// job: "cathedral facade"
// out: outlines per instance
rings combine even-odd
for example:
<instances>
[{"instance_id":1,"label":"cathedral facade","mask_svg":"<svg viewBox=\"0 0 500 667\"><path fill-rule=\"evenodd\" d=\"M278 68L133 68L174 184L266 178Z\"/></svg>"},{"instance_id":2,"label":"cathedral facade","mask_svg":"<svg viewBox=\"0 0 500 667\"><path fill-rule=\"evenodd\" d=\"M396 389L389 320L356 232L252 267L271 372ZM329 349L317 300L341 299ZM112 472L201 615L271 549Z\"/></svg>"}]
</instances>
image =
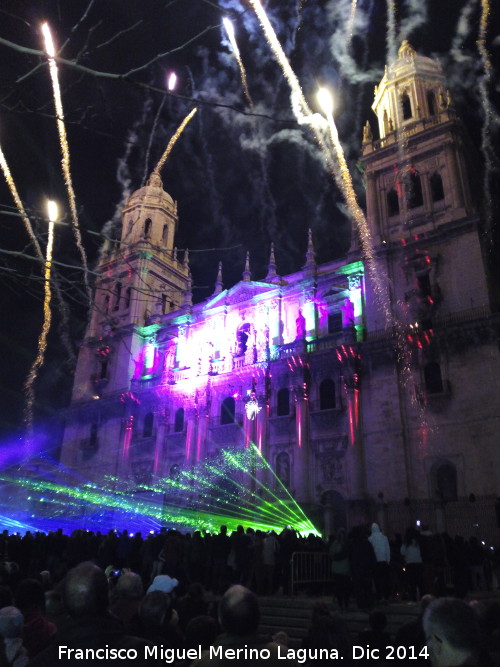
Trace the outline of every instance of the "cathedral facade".
<instances>
[{"instance_id":1,"label":"cathedral facade","mask_svg":"<svg viewBox=\"0 0 500 667\"><path fill-rule=\"evenodd\" d=\"M217 455L223 449L257 447L284 486L326 535L336 528L378 519L389 533L419 522L434 530L494 536L497 524L495 503L500 480L498 397L500 393L499 324L484 255L481 221L476 204L467 141L449 95L440 65L404 44L375 91L374 110L379 126L376 140L368 123L363 134L362 157L366 186L368 234L344 258L317 265L311 231L302 270L280 277L271 246L267 276L253 280L248 255L241 282L224 290L220 264L213 296L193 305L188 253L179 258L174 246L177 204L164 190L159 173L152 173L146 185L132 194L122 211L121 238L104 248L98 264L94 308L86 336L80 349L71 405L67 412L61 463L97 485L107 474L143 487Z\"/></svg>"}]
</instances>

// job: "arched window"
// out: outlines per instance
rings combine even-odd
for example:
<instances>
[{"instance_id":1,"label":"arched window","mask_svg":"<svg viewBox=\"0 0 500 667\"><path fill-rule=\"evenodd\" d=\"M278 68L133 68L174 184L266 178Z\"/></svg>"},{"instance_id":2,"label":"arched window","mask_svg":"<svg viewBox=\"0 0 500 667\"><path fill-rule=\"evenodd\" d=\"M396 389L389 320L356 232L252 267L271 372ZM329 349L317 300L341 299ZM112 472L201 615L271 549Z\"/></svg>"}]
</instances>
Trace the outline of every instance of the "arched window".
<instances>
[{"instance_id":1,"label":"arched window","mask_svg":"<svg viewBox=\"0 0 500 667\"><path fill-rule=\"evenodd\" d=\"M424 367L424 380L426 389L429 394L434 394L443 392L443 382L441 373L441 369L439 363L435 362L428 362Z\"/></svg>"},{"instance_id":2,"label":"arched window","mask_svg":"<svg viewBox=\"0 0 500 667\"><path fill-rule=\"evenodd\" d=\"M437 172L434 172L429 180L430 187L432 200L434 202L439 201L444 199L444 191L442 179L441 175Z\"/></svg>"},{"instance_id":3,"label":"arched window","mask_svg":"<svg viewBox=\"0 0 500 667\"><path fill-rule=\"evenodd\" d=\"M437 111L436 103L436 99L434 91L430 90L428 91L427 92L427 102L429 114L431 116L435 115Z\"/></svg>"},{"instance_id":4,"label":"arched window","mask_svg":"<svg viewBox=\"0 0 500 667\"><path fill-rule=\"evenodd\" d=\"M103 310L105 314L109 312L110 297L109 295L105 295L103 302Z\"/></svg>"},{"instance_id":5,"label":"arched window","mask_svg":"<svg viewBox=\"0 0 500 667\"><path fill-rule=\"evenodd\" d=\"M235 419L235 399L231 396L224 399L221 405L220 420L221 425L234 423Z\"/></svg>"},{"instance_id":6,"label":"arched window","mask_svg":"<svg viewBox=\"0 0 500 667\"><path fill-rule=\"evenodd\" d=\"M326 378L320 383L319 388L320 410L334 409L336 407L335 400L335 386L334 382L330 378Z\"/></svg>"},{"instance_id":7,"label":"arched window","mask_svg":"<svg viewBox=\"0 0 500 667\"><path fill-rule=\"evenodd\" d=\"M178 433L183 431L184 429L184 408L181 407L176 410L175 414L174 423L174 432Z\"/></svg>"},{"instance_id":8,"label":"arched window","mask_svg":"<svg viewBox=\"0 0 500 667\"><path fill-rule=\"evenodd\" d=\"M154 416L152 412L150 412L145 415L143 425L143 437L151 437L153 434L153 428Z\"/></svg>"},{"instance_id":9,"label":"arched window","mask_svg":"<svg viewBox=\"0 0 500 667\"><path fill-rule=\"evenodd\" d=\"M407 93L404 93L401 98L401 102L403 114L403 119L406 120L412 118L413 115L412 112L411 102L409 97Z\"/></svg>"},{"instance_id":10,"label":"arched window","mask_svg":"<svg viewBox=\"0 0 500 667\"><path fill-rule=\"evenodd\" d=\"M114 305L113 310L117 311L120 307L120 302L122 289L122 285L120 281L116 283L115 292L115 301Z\"/></svg>"},{"instance_id":11,"label":"arched window","mask_svg":"<svg viewBox=\"0 0 500 667\"><path fill-rule=\"evenodd\" d=\"M290 411L290 393L288 388L281 388L277 393L277 416L283 416L288 415Z\"/></svg>"},{"instance_id":12,"label":"arched window","mask_svg":"<svg viewBox=\"0 0 500 667\"><path fill-rule=\"evenodd\" d=\"M168 237L168 224L164 224L163 226L162 235L162 241L165 245L167 243Z\"/></svg>"},{"instance_id":13,"label":"arched window","mask_svg":"<svg viewBox=\"0 0 500 667\"><path fill-rule=\"evenodd\" d=\"M458 496L457 489L457 474L456 467L450 462L444 462L435 470L435 486L438 497L445 502L449 502L456 501Z\"/></svg>"},{"instance_id":14,"label":"arched window","mask_svg":"<svg viewBox=\"0 0 500 667\"><path fill-rule=\"evenodd\" d=\"M387 201L388 213L389 217L399 214L400 209L399 208L399 199L398 194L395 188L392 188L387 194Z\"/></svg>"},{"instance_id":15,"label":"arched window","mask_svg":"<svg viewBox=\"0 0 500 667\"><path fill-rule=\"evenodd\" d=\"M149 238L151 234L152 221L149 217L145 220L144 227L144 238Z\"/></svg>"},{"instance_id":16,"label":"arched window","mask_svg":"<svg viewBox=\"0 0 500 667\"><path fill-rule=\"evenodd\" d=\"M423 198L421 180L417 171L411 171L407 176L405 180L405 189L408 209L416 208L423 205Z\"/></svg>"}]
</instances>

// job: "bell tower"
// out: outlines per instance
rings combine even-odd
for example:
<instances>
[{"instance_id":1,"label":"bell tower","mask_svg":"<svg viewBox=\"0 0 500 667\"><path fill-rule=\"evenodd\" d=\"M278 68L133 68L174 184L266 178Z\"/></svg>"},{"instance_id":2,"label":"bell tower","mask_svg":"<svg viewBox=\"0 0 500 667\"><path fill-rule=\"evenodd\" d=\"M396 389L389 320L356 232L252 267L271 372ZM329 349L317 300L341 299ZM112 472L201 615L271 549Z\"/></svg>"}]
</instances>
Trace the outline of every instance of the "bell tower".
<instances>
[{"instance_id":1,"label":"bell tower","mask_svg":"<svg viewBox=\"0 0 500 667\"><path fill-rule=\"evenodd\" d=\"M131 194L122 211L118 238L106 240L96 269L97 273L93 311L85 340L80 349L73 395L73 400L95 397L127 388L134 373L138 352L151 338L151 325L160 322L163 317L183 306L190 281L187 251L183 262L179 262L174 244L174 237L178 220L176 203L164 189L159 173L153 171L145 185Z\"/></svg>"},{"instance_id":2,"label":"bell tower","mask_svg":"<svg viewBox=\"0 0 500 667\"><path fill-rule=\"evenodd\" d=\"M180 307L184 300L184 293L188 285L188 266L178 261L174 243L174 237L178 220L176 203L163 188L160 176L157 172L152 172L145 186L132 193L122 211L120 240L110 241L102 253L98 268L99 277L96 283L95 308L91 324L91 335L97 335L102 325L122 326L126 324L144 325L151 316L165 314Z\"/></svg>"},{"instance_id":3,"label":"bell tower","mask_svg":"<svg viewBox=\"0 0 500 667\"><path fill-rule=\"evenodd\" d=\"M387 66L383 78L376 88L372 108L377 118L379 138L374 138L369 123L365 126L362 149L362 159L365 166L367 217L377 255L385 258L394 304L405 304L395 316L404 320L429 326L437 312L449 314L464 308L488 306L489 298L481 242L480 218L472 194L476 170L472 162L474 151L470 146L447 89L441 65L435 60L417 54L408 41L403 41L396 61ZM377 326L384 327L380 317Z\"/></svg>"}]
</instances>

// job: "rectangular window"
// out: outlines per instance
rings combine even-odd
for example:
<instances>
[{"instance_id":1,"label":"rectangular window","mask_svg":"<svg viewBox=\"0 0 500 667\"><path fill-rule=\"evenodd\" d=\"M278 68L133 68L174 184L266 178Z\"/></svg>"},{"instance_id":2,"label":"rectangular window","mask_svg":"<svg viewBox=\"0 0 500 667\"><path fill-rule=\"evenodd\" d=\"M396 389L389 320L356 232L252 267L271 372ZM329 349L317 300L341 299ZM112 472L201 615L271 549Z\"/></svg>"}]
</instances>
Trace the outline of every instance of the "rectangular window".
<instances>
[{"instance_id":1,"label":"rectangular window","mask_svg":"<svg viewBox=\"0 0 500 667\"><path fill-rule=\"evenodd\" d=\"M343 327L342 316L342 312L335 312L333 313L329 313L328 318L328 333L333 334L342 332Z\"/></svg>"}]
</instances>

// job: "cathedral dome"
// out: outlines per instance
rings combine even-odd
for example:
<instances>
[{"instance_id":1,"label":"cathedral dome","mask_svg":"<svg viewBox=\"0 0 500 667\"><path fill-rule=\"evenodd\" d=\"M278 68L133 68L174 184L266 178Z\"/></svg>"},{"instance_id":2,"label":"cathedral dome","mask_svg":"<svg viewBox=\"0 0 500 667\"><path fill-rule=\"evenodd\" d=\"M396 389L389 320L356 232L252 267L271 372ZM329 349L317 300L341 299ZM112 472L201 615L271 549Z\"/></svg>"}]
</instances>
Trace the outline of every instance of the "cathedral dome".
<instances>
[{"instance_id":1,"label":"cathedral dome","mask_svg":"<svg viewBox=\"0 0 500 667\"><path fill-rule=\"evenodd\" d=\"M163 185L160 174L157 172L153 171L150 175L146 183L146 185L138 189L131 194L126 204L126 208L136 205L139 201L145 204L146 203L157 206L160 205L167 206L167 208L175 207L175 203L172 197L163 189Z\"/></svg>"},{"instance_id":2,"label":"cathedral dome","mask_svg":"<svg viewBox=\"0 0 500 667\"><path fill-rule=\"evenodd\" d=\"M418 54L413 47L407 40L403 40L398 51L398 58L388 66L383 79L391 80L410 74L414 75L417 74L441 78L444 74L440 63L434 59Z\"/></svg>"}]
</instances>

